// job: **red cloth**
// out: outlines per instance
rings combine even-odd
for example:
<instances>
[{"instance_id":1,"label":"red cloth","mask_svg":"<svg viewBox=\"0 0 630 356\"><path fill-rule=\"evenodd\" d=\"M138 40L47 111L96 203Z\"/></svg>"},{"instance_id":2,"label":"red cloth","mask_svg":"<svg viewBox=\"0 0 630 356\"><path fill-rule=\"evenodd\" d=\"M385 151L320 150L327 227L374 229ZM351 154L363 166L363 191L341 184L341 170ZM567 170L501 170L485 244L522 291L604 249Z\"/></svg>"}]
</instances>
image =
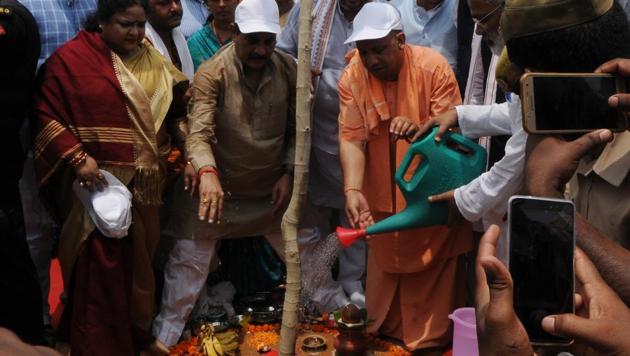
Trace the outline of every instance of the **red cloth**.
<instances>
[{"instance_id":1,"label":"red cloth","mask_svg":"<svg viewBox=\"0 0 630 356\"><path fill-rule=\"evenodd\" d=\"M153 339L149 333L134 326L130 312L133 263L133 250L129 236L121 240L106 238L96 229L86 241L84 248L77 262L77 266L71 288L71 307L64 317L71 322L70 335L70 344L73 356L90 355L90 356L135 355L150 345Z\"/></svg>"},{"instance_id":2,"label":"red cloth","mask_svg":"<svg viewBox=\"0 0 630 356\"><path fill-rule=\"evenodd\" d=\"M35 163L39 179L43 184L63 161L82 148L98 161L116 165L134 166L134 149L131 131L131 121L128 115L124 94L114 69L111 51L98 34L81 31L77 36L54 52L45 64L39 79L41 84L36 91L33 130L36 134L34 142Z\"/></svg>"}]
</instances>

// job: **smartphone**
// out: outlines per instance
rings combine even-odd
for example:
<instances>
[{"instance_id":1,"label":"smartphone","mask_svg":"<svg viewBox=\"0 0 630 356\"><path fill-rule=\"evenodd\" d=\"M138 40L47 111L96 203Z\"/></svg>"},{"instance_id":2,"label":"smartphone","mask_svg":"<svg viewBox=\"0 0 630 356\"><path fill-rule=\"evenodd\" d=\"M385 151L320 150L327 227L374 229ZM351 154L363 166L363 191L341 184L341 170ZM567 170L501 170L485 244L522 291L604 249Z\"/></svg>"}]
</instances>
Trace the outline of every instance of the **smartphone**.
<instances>
[{"instance_id":1,"label":"smartphone","mask_svg":"<svg viewBox=\"0 0 630 356\"><path fill-rule=\"evenodd\" d=\"M547 134L552 133L582 133L604 128L617 132L626 130L630 127L627 115L623 112L608 106L608 98L617 93L623 93L627 92L625 79L608 74L582 73L526 73L521 78L521 91L523 122L524 129L529 133Z\"/></svg>"},{"instance_id":2,"label":"smartphone","mask_svg":"<svg viewBox=\"0 0 630 356\"><path fill-rule=\"evenodd\" d=\"M574 231L575 211L573 203L568 200L539 198L522 196L514 196L509 200L508 217L509 222L508 237L509 252L508 265L514 284L514 308L518 317L525 328L533 345L569 345L572 340L548 334L542 329L541 322L544 317L553 314L574 313L574 254L575 244Z\"/></svg>"}]
</instances>

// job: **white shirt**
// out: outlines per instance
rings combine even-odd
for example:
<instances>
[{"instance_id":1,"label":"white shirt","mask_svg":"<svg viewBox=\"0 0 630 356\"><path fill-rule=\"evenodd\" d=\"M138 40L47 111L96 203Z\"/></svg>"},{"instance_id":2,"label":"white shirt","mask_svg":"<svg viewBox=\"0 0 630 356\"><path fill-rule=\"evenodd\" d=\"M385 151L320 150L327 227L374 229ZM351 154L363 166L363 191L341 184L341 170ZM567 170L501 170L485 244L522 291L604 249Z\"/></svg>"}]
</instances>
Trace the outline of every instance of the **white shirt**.
<instances>
[{"instance_id":1,"label":"white shirt","mask_svg":"<svg viewBox=\"0 0 630 356\"><path fill-rule=\"evenodd\" d=\"M180 26L178 28L187 39L204 26L207 22L209 14L208 9L203 0L182 0L181 2L183 14Z\"/></svg>"},{"instance_id":2,"label":"white shirt","mask_svg":"<svg viewBox=\"0 0 630 356\"><path fill-rule=\"evenodd\" d=\"M506 144L504 157L489 170L468 184L455 189L455 201L460 212L468 221L475 222L481 218L486 229L492 224L500 225L503 237L507 233L503 219L507 211L509 198L518 192L522 186L525 157L525 146L528 134L523 130L520 98L512 93L510 101L501 104L485 105L466 105L456 107L459 125L463 135L472 138L484 136L512 135ZM500 259L505 261L507 257L507 245L500 240L497 254Z\"/></svg>"},{"instance_id":3,"label":"white shirt","mask_svg":"<svg viewBox=\"0 0 630 356\"><path fill-rule=\"evenodd\" d=\"M194 67L191 55L185 38L178 28L174 28L172 31L172 35L182 66L182 72L191 82L194 76ZM145 35L162 56L172 62L169 52L164 42L149 22L147 22L145 26Z\"/></svg>"}]
</instances>

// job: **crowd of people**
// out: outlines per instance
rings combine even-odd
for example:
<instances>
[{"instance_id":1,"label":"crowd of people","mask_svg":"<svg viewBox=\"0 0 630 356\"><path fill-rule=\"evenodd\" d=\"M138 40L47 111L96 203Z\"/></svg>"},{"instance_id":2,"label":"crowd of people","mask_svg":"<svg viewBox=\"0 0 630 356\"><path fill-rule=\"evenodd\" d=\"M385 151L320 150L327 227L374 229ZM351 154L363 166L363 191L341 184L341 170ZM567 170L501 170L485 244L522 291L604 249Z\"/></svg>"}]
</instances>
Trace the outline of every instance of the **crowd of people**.
<instances>
[{"instance_id":1,"label":"crowd of people","mask_svg":"<svg viewBox=\"0 0 630 356\"><path fill-rule=\"evenodd\" d=\"M243 275L250 269L259 272L236 289L242 296L282 284L284 252L280 224L291 197L296 149L296 83L300 5L292 0L0 0L0 123L4 137L0 143L5 170L0 187L0 327L0 354L56 354L44 344L75 355L164 355L183 338L195 306L207 293L210 275L221 267ZM368 332L390 338L419 355L442 355L452 345L452 327L448 315L461 306L475 306L480 355L535 355L535 351L513 308L513 282L505 263L508 256L505 214L512 195L572 199L576 208L576 314L550 315L541 320L544 331L574 339L572 354L630 354L630 276L630 133L598 130L569 139L553 135L528 134L523 128L518 78L525 72L600 72L630 78L630 2L626 0L314 0L312 12L311 62L311 145L307 199L297 233L303 279L318 271L318 245L336 226L364 228L404 210L405 202L393 179L411 143L438 125L437 141L450 129L476 141L488 151L487 170L468 184L430 197L429 202L450 204L450 224L390 233L340 249L337 267L325 275L310 298L319 312L332 312L351 303L367 310ZM131 225L121 233L104 230L84 200L115 185L127 188ZM62 320L53 331L48 300L51 257L58 257L64 286ZM608 99L609 106L630 115L630 94L616 94Z\"/></svg>"}]
</instances>

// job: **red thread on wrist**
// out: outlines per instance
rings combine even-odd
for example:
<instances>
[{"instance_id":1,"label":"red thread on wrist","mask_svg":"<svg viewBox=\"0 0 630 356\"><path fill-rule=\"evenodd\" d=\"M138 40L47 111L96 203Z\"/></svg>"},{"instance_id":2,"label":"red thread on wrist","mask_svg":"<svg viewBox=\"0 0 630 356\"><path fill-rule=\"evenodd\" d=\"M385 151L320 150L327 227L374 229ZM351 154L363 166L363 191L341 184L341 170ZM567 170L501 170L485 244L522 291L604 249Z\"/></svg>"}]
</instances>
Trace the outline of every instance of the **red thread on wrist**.
<instances>
[{"instance_id":1,"label":"red thread on wrist","mask_svg":"<svg viewBox=\"0 0 630 356\"><path fill-rule=\"evenodd\" d=\"M344 194L346 194L350 191L355 191L361 193L362 193L361 189L353 188L347 188L344 190Z\"/></svg>"},{"instance_id":2,"label":"red thread on wrist","mask_svg":"<svg viewBox=\"0 0 630 356\"><path fill-rule=\"evenodd\" d=\"M201 169L200 169L198 173L198 176L201 178L203 174L209 173L214 175L218 178L219 178L219 174L215 167L205 167Z\"/></svg>"}]
</instances>

